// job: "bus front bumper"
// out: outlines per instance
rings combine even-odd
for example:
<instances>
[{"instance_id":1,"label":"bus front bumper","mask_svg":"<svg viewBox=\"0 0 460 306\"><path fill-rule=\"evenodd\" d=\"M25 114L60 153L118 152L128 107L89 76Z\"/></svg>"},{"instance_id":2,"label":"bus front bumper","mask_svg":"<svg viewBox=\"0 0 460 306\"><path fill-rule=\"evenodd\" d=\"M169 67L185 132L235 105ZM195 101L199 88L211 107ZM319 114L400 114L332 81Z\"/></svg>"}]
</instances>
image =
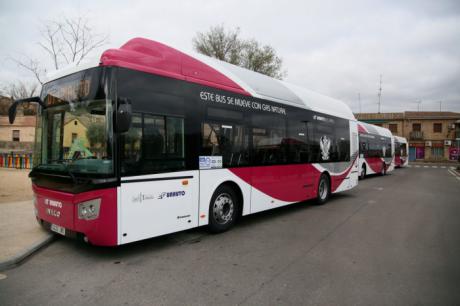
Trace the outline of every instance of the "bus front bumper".
<instances>
[{"instance_id":1,"label":"bus front bumper","mask_svg":"<svg viewBox=\"0 0 460 306\"><path fill-rule=\"evenodd\" d=\"M102 246L113 246L117 245L117 192L116 188L109 188L75 194L52 190L33 185L35 213L38 222L46 229L68 237L76 238L80 238L89 243Z\"/></svg>"}]
</instances>

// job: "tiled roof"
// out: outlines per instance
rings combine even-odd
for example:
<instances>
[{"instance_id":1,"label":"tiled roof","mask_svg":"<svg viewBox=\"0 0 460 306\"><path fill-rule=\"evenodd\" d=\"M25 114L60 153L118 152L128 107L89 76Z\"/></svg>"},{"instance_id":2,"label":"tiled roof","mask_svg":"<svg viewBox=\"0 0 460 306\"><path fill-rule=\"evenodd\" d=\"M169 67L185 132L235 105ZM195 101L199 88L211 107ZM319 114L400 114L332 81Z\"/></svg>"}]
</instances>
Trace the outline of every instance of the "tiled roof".
<instances>
[{"instance_id":1,"label":"tiled roof","mask_svg":"<svg viewBox=\"0 0 460 306\"><path fill-rule=\"evenodd\" d=\"M423 112L405 111L407 112L391 113L356 113L355 116L358 120L396 120L413 119L417 119L421 120L426 119L460 119L460 113L456 112L437 112L433 111L427 112Z\"/></svg>"},{"instance_id":2,"label":"tiled roof","mask_svg":"<svg viewBox=\"0 0 460 306\"><path fill-rule=\"evenodd\" d=\"M399 120L404 119L404 113L355 113L355 117L359 120Z\"/></svg>"},{"instance_id":3,"label":"tiled roof","mask_svg":"<svg viewBox=\"0 0 460 306\"><path fill-rule=\"evenodd\" d=\"M460 119L460 113L456 112L437 112L433 111L429 112L420 112L406 111L404 114L406 119Z\"/></svg>"}]
</instances>

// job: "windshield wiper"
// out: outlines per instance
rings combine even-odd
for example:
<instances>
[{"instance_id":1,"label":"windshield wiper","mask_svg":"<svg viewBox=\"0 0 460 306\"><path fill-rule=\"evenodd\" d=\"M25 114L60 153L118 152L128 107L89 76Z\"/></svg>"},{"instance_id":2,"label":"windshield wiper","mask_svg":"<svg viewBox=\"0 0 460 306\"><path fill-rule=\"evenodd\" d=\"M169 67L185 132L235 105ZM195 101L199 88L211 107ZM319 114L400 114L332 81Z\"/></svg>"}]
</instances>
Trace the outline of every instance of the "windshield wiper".
<instances>
[{"instance_id":1,"label":"windshield wiper","mask_svg":"<svg viewBox=\"0 0 460 306\"><path fill-rule=\"evenodd\" d=\"M55 162L56 163L63 164L69 160L67 159L51 159L53 160L49 160L49 163Z\"/></svg>"},{"instance_id":2,"label":"windshield wiper","mask_svg":"<svg viewBox=\"0 0 460 306\"><path fill-rule=\"evenodd\" d=\"M74 183L76 184L77 182L76 178L75 177L75 176L71 170L67 167L67 169L66 167L67 171L73 182Z\"/></svg>"}]
</instances>

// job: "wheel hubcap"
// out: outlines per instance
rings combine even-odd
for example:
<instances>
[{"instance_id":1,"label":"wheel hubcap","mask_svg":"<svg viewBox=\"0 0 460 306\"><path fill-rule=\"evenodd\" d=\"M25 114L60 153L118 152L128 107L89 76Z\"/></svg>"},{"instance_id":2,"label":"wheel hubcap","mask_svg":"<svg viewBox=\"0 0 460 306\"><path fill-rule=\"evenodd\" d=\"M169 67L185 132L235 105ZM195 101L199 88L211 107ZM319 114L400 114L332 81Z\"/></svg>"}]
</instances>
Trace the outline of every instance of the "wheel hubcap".
<instances>
[{"instance_id":1,"label":"wheel hubcap","mask_svg":"<svg viewBox=\"0 0 460 306\"><path fill-rule=\"evenodd\" d=\"M325 180L323 180L325 179L321 180L319 187L319 194L321 199L325 199L327 195L327 188Z\"/></svg>"},{"instance_id":2,"label":"wheel hubcap","mask_svg":"<svg viewBox=\"0 0 460 306\"><path fill-rule=\"evenodd\" d=\"M230 195L226 193L223 193L218 196L214 202L213 207L213 215L216 222L220 224L224 224L228 223L231 219L233 215L234 209L234 204Z\"/></svg>"}]
</instances>

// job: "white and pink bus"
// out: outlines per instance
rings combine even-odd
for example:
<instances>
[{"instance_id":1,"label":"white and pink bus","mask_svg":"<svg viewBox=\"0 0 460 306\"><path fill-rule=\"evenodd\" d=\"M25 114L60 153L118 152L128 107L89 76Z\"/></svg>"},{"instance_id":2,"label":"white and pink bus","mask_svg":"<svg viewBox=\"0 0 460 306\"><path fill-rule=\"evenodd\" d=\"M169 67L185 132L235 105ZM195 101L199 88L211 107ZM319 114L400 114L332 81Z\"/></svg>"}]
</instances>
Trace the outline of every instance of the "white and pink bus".
<instances>
[{"instance_id":1,"label":"white and pink bus","mask_svg":"<svg viewBox=\"0 0 460 306\"><path fill-rule=\"evenodd\" d=\"M406 138L398 136L393 136L394 138L394 142L395 150L394 159L395 163L394 163L396 168L406 167L408 164L408 143Z\"/></svg>"},{"instance_id":2,"label":"white and pink bus","mask_svg":"<svg viewBox=\"0 0 460 306\"><path fill-rule=\"evenodd\" d=\"M362 122L358 122L359 138L359 160L360 178L364 178L366 175L375 174L379 174L384 175L394 169L393 156L394 158L394 145L393 136L389 129Z\"/></svg>"},{"instance_id":3,"label":"white and pink bus","mask_svg":"<svg viewBox=\"0 0 460 306\"><path fill-rule=\"evenodd\" d=\"M278 80L201 55L191 55L154 41L136 37L120 48L107 50L94 63L60 72L44 85L40 97L17 101L10 109L10 121L14 119L16 106L24 101L40 103L36 138L34 167L30 174L33 185L36 218L43 227L66 236L75 237L96 245L114 246L205 225L215 232L227 230L235 223L237 217L315 198L321 203L326 202L331 194L351 189L358 184L358 126L352 112L344 103Z\"/></svg>"}]
</instances>

